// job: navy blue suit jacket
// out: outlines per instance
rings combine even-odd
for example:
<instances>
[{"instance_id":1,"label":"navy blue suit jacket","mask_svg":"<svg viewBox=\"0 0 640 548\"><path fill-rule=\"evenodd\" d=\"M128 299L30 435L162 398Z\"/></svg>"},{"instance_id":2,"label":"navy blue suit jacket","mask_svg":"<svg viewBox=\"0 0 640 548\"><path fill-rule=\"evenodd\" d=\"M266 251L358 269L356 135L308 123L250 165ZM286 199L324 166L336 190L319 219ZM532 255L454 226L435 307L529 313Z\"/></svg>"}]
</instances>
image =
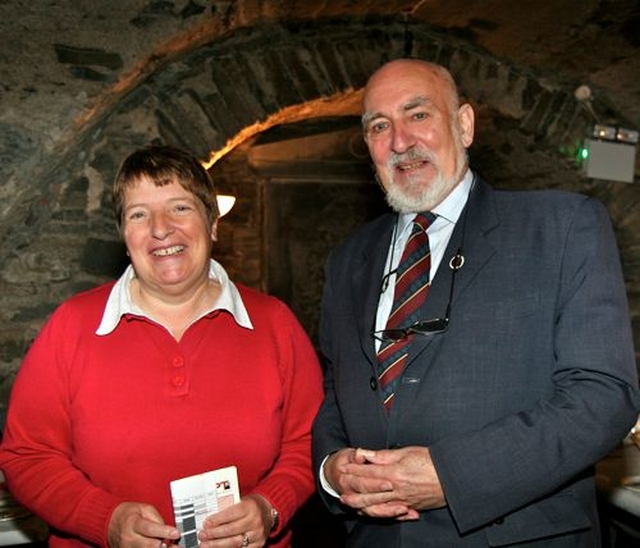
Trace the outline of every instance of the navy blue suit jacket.
<instances>
[{"instance_id":1,"label":"navy blue suit jacket","mask_svg":"<svg viewBox=\"0 0 640 548\"><path fill-rule=\"evenodd\" d=\"M361 519L320 488L321 495L331 510L347 519L350 547L497 546L540 539L541 546L597 546L599 537L592 466L626 435L638 416L637 374L627 301L617 248L607 211L599 201L578 194L559 191L499 192L480 180L469 198L465 222L458 222L420 315L427 320L445 315L452 273L448 264L463 238L464 266L457 272L448 330L438 335L413 337L407 365L390 414L385 413L375 379L376 358L372 331L395 216L390 213L362 227L331 253L327 266L321 318L321 346L326 362L326 396L314 426L313 446L315 470L327 454L345 447L388 448L416 445L429 447L448 502L447 508L422 512L420 521L403 523Z\"/></svg>"}]
</instances>

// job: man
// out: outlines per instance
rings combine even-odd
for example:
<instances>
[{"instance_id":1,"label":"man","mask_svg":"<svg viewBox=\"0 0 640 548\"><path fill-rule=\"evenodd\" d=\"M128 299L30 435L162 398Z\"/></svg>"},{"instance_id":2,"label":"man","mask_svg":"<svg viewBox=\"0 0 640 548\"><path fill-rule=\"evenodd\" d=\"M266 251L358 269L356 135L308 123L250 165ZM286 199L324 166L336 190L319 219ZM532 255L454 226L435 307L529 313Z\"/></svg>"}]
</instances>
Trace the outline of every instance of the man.
<instances>
[{"instance_id":1,"label":"man","mask_svg":"<svg viewBox=\"0 0 640 548\"><path fill-rule=\"evenodd\" d=\"M605 208L598 202L581 195L559 191L507 192L493 190L468 168L466 150L474 139L474 111L469 104L460 104L455 84L445 68L418 60L401 59L386 64L369 79L364 94L364 134L380 183L395 214L388 214L361 228L333 252L328 262L322 308L321 343L327 364L326 396L314 426L314 465L319 474L319 490L329 509L347 519L348 547L545 546L598 546L600 541L592 466L621 440L636 420L638 411L637 376L626 295L616 244ZM430 255L424 255L431 283L416 283L422 293L412 315L398 324L394 296L397 277L405 279L402 251L411 234L417 212L431 212L427 232ZM385 379L392 367L379 363L392 344L404 345L393 364L404 363L390 389Z\"/></svg>"}]
</instances>

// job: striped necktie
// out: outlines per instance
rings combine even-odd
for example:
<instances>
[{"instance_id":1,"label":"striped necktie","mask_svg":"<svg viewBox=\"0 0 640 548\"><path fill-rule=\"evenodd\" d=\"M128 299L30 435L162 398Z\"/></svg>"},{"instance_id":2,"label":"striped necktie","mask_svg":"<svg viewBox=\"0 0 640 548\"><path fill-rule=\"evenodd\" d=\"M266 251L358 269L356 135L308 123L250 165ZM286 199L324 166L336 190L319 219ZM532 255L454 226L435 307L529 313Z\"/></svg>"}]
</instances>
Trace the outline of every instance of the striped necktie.
<instances>
[{"instance_id":1,"label":"striped necktie","mask_svg":"<svg viewBox=\"0 0 640 548\"><path fill-rule=\"evenodd\" d=\"M426 231L431 222L435 219L435 214L429 213L419 213L414 220L413 228L405 247L397 269L393 303L386 327L388 329L406 327L419 320L417 311L424 301L429 291L430 283L430 267L431 263L428 237ZM378 353L378 381L383 397L383 402L386 409L390 410L392 404L396 386L403 371L408 354L409 337L399 341L386 341L381 344Z\"/></svg>"}]
</instances>

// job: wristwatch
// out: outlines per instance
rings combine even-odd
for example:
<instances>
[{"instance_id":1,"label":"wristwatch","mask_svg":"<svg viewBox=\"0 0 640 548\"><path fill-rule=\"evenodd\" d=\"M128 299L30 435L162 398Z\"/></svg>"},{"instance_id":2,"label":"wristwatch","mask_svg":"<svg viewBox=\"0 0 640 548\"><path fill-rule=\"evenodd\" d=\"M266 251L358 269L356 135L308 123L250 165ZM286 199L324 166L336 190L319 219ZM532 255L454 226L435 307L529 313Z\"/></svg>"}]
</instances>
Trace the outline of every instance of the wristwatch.
<instances>
[{"instance_id":1,"label":"wristwatch","mask_svg":"<svg viewBox=\"0 0 640 548\"><path fill-rule=\"evenodd\" d=\"M271 510L271 529L269 530L275 530L278 525L279 517L279 513L272 505Z\"/></svg>"}]
</instances>

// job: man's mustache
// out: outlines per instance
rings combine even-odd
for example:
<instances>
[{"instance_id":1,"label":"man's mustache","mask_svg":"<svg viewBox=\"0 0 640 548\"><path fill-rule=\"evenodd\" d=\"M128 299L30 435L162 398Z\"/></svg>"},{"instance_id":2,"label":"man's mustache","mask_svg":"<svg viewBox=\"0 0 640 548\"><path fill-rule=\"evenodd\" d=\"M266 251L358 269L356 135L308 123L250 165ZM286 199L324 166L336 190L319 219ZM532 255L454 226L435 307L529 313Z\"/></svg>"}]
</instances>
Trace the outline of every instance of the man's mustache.
<instances>
[{"instance_id":1,"label":"man's mustache","mask_svg":"<svg viewBox=\"0 0 640 548\"><path fill-rule=\"evenodd\" d=\"M417 149L413 148L402 154L394 153L391 154L388 164L390 168L394 169L403 163L407 163L420 161L432 163L437 166L437 158L435 154L429 150L425 149Z\"/></svg>"}]
</instances>

